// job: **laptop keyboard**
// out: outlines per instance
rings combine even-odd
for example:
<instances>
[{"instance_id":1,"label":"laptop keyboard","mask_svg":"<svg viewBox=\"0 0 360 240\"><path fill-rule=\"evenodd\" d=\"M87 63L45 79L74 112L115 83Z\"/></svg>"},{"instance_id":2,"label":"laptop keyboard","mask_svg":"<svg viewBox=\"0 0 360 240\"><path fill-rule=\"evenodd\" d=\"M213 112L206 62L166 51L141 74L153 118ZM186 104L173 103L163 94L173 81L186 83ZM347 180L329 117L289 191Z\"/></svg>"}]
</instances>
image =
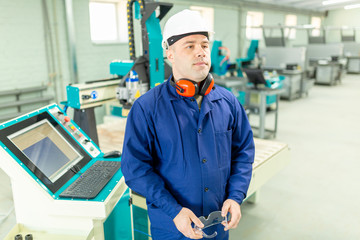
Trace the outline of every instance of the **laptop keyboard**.
<instances>
[{"instance_id":1,"label":"laptop keyboard","mask_svg":"<svg viewBox=\"0 0 360 240\"><path fill-rule=\"evenodd\" d=\"M74 198L91 199L96 197L99 193L106 185L114 175L119 169L122 163L118 161L97 161L81 175L81 176L59 195L61 197Z\"/></svg>"}]
</instances>

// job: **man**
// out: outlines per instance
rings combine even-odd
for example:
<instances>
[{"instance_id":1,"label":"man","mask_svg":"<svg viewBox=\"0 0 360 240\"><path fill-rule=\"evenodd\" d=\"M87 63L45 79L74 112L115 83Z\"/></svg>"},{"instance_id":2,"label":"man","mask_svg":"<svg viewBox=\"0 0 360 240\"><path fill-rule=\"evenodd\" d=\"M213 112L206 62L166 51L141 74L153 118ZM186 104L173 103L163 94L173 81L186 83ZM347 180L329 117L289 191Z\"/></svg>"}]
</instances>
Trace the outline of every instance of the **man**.
<instances>
[{"instance_id":1,"label":"man","mask_svg":"<svg viewBox=\"0 0 360 240\"><path fill-rule=\"evenodd\" d=\"M213 87L213 80L209 72L211 65L209 43L209 29L199 14L188 9L174 15L167 21L163 33L163 44L168 59L172 65L172 76L164 83L152 89L135 101L128 116L122 158L122 171L128 186L135 191L146 197L151 227L151 233L154 240L194 239L202 238L201 232L195 230L194 226L204 227L198 217L207 216L212 212L221 210L224 217L229 211L232 216L226 227L219 224L214 227L218 234L216 239L228 239L228 229L235 228L241 218L240 205L245 198L251 176L254 153L253 135L244 110L237 99L227 90L217 86Z\"/></svg>"}]
</instances>

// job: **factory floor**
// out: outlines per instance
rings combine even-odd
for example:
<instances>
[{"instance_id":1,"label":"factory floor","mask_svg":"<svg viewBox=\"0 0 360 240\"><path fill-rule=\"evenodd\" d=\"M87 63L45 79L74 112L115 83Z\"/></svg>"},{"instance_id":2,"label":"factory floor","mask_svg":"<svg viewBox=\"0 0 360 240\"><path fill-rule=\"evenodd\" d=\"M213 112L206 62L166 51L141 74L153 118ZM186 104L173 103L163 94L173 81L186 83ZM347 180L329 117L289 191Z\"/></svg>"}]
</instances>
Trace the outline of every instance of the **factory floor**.
<instances>
[{"instance_id":1,"label":"factory floor","mask_svg":"<svg viewBox=\"0 0 360 240\"><path fill-rule=\"evenodd\" d=\"M291 150L291 162L282 171L267 182L261 189L258 201L255 205L246 202L242 204L242 218L237 229L230 231L230 240L275 240L286 239L317 240L360 239L360 142L360 79L360 75L345 75L340 85L332 86L320 86L316 85L309 91L309 96L297 100L280 102L278 133L274 140L287 143ZM0 240L15 223L15 217L12 202L10 182L4 172L0 169ZM255 124L256 118L251 117L251 122ZM271 118L268 122L271 128Z\"/></svg>"},{"instance_id":2,"label":"factory floor","mask_svg":"<svg viewBox=\"0 0 360 240\"><path fill-rule=\"evenodd\" d=\"M255 204L246 203L242 204L242 218L237 229L230 231L230 239L255 240L278 240L282 239L301 240L335 240L344 239L351 240L360 239L360 113L360 75L346 75L342 80L342 84L334 86L314 86L307 97L291 101L280 101L279 114L278 133L275 140L289 144L291 151L291 163L278 174L271 179L261 188L259 201Z\"/></svg>"}]
</instances>

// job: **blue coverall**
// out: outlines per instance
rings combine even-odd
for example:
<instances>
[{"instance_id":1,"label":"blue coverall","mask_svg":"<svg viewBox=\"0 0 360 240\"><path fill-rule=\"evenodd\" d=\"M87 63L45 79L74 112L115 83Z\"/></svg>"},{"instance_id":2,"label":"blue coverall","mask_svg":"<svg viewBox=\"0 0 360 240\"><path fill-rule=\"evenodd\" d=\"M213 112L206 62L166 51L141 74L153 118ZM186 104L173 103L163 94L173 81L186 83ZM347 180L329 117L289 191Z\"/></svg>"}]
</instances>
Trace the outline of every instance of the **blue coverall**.
<instances>
[{"instance_id":1,"label":"blue coverall","mask_svg":"<svg viewBox=\"0 0 360 240\"><path fill-rule=\"evenodd\" d=\"M224 201L230 198L241 204L246 196L251 177L254 152L253 134L243 107L231 92L221 87L217 86L207 95L203 99L200 112L195 98L184 97L179 95L170 83L171 76L167 81L152 89L135 101L128 116L123 147L122 164L122 171L127 185L136 192L146 197L148 212L151 224L151 233L154 240L187 239L177 229L173 221L183 206L191 209L197 217L206 216L212 212L221 210ZM217 228L218 235L216 239L228 239L228 232L223 231L223 226L219 224Z\"/></svg>"}]
</instances>

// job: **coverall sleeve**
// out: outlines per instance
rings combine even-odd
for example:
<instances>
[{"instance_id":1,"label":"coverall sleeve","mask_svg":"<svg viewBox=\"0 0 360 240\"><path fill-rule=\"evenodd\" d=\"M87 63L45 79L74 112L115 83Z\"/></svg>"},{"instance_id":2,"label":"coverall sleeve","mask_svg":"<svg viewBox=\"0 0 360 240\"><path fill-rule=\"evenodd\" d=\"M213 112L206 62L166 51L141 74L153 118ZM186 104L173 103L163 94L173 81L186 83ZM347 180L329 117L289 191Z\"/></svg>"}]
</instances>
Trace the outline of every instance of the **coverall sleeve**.
<instances>
[{"instance_id":1,"label":"coverall sleeve","mask_svg":"<svg viewBox=\"0 0 360 240\"><path fill-rule=\"evenodd\" d=\"M122 158L122 172L125 178L125 182L131 189L145 197L148 204L160 209L173 219L179 213L182 208L170 192L166 189L165 184L161 176L157 174L154 168L154 162L152 154L154 145L154 130L153 126L146 115L141 105L136 101L135 101L128 116L125 133Z\"/></svg>"},{"instance_id":2,"label":"coverall sleeve","mask_svg":"<svg viewBox=\"0 0 360 240\"><path fill-rule=\"evenodd\" d=\"M241 105L238 100L235 100L234 106L235 106L234 120L232 140L231 159L231 169L230 178L227 185L228 198L234 200L240 204L245 199L246 195L250 182L252 174L252 165L254 161L255 149L253 138L253 134L244 109Z\"/></svg>"}]
</instances>

